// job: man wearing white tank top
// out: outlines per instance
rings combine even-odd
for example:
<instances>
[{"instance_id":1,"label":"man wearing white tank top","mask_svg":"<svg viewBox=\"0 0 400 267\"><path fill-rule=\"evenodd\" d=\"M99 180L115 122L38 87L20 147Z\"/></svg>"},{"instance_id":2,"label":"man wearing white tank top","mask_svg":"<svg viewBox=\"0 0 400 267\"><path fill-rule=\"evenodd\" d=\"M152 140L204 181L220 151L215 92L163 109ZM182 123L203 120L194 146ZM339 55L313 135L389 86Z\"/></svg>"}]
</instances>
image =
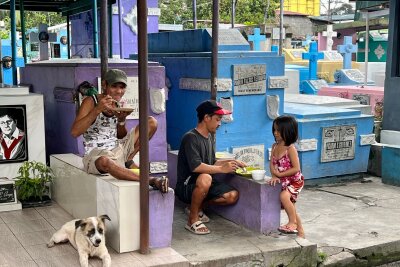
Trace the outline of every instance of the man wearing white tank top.
<instances>
[{"instance_id":1,"label":"man wearing white tank top","mask_svg":"<svg viewBox=\"0 0 400 267\"><path fill-rule=\"evenodd\" d=\"M118 104L121 100L125 92L127 85L127 78L126 73L121 70L115 69L109 69L106 74L103 83L104 89L102 94L98 94L91 97L87 97L83 100L71 130L72 136L77 137L83 134L85 153L83 160L85 170L89 173L98 174L102 174L109 173L117 179L139 181L139 175L129 170L131 167L137 167L132 160L139 150L139 130L138 126L128 132L126 125L126 118L132 111L128 110L118 109ZM168 192L168 178L164 177L149 177L149 184L163 193ZM155 118L150 116L148 120L148 133L149 139L153 136L157 129L157 122Z\"/></svg>"}]
</instances>

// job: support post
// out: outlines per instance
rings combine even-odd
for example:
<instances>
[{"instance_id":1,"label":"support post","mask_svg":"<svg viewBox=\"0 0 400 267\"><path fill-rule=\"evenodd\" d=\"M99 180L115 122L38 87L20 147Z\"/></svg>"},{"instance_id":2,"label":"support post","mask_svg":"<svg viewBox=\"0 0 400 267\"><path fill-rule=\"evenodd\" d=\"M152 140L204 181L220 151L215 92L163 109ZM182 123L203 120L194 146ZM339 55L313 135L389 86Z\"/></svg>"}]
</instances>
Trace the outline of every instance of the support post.
<instances>
[{"instance_id":1,"label":"support post","mask_svg":"<svg viewBox=\"0 0 400 267\"><path fill-rule=\"evenodd\" d=\"M17 54L17 45L16 40L17 42L16 35L16 13L15 0L11 0L10 2L11 30L11 38L12 66L12 75L13 85L17 85L17 68L16 64Z\"/></svg>"},{"instance_id":2,"label":"support post","mask_svg":"<svg viewBox=\"0 0 400 267\"><path fill-rule=\"evenodd\" d=\"M107 72L108 68L108 28L107 21L108 23L107 8L107 0L102 0L101 3L100 18L101 16L100 25L100 30L101 36L100 45L101 49L100 53L101 63L101 75L103 81L104 79L105 73ZM97 13L96 11L96 15L97 17Z\"/></svg>"},{"instance_id":3,"label":"support post","mask_svg":"<svg viewBox=\"0 0 400 267\"><path fill-rule=\"evenodd\" d=\"M365 59L365 69L364 82L364 86L367 86L368 78L368 63L369 45L369 13L367 10L366 15L366 33L365 40L365 53L364 51Z\"/></svg>"},{"instance_id":4,"label":"support post","mask_svg":"<svg viewBox=\"0 0 400 267\"><path fill-rule=\"evenodd\" d=\"M20 12L21 26L22 44L22 51L25 65L27 62L26 45L26 33L25 24L24 7L24 1L22 0L20 0Z\"/></svg>"},{"instance_id":5,"label":"support post","mask_svg":"<svg viewBox=\"0 0 400 267\"><path fill-rule=\"evenodd\" d=\"M148 128L148 69L147 71L148 63L147 20L147 0L138 0L138 49L138 54L139 94L139 131L140 153L140 231L140 253L145 254L150 254L149 245L149 188L148 190L149 182L149 151Z\"/></svg>"},{"instance_id":6,"label":"support post","mask_svg":"<svg viewBox=\"0 0 400 267\"><path fill-rule=\"evenodd\" d=\"M282 55L283 43L283 18L284 10L283 12L284 4L284 0L280 0L280 32L279 37L280 35L279 42L279 53L280 57Z\"/></svg>"},{"instance_id":7,"label":"support post","mask_svg":"<svg viewBox=\"0 0 400 267\"><path fill-rule=\"evenodd\" d=\"M94 2L92 3L93 9L92 7L93 19L93 56L94 58L98 58L98 14L97 10L98 10L97 4L97 0L91 0ZM103 18L104 20L104 17Z\"/></svg>"},{"instance_id":8,"label":"support post","mask_svg":"<svg viewBox=\"0 0 400 267\"><path fill-rule=\"evenodd\" d=\"M71 44L70 39L71 41L70 34L71 36L70 29L70 18L69 13L66 17L67 21L67 45L68 59L72 58L71 57Z\"/></svg>"},{"instance_id":9,"label":"support post","mask_svg":"<svg viewBox=\"0 0 400 267\"><path fill-rule=\"evenodd\" d=\"M211 65L212 63L211 70L211 98L212 100L216 100L217 85L218 65L218 47L219 25L219 0L213 0L213 4L212 25L212 54Z\"/></svg>"},{"instance_id":10,"label":"support post","mask_svg":"<svg viewBox=\"0 0 400 267\"><path fill-rule=\"evenodd\" d=\"M124 49L123 44L122 25L122 6L121 1L123 0L118 0L118 12L119 30L119 42L120 54L120 58L123 59L124 57L124 52L123 54Z\"/></svg>"},{"instance_id":11,"label":"support post","mask_svg":"<svg viewBox=\"0 0 400 267\"><path fill-rule=\"evenodd\" d=\"M193 0L193 25L194 29L197 29L197 5L196 0Z\"/></svg>"}]
</instances>

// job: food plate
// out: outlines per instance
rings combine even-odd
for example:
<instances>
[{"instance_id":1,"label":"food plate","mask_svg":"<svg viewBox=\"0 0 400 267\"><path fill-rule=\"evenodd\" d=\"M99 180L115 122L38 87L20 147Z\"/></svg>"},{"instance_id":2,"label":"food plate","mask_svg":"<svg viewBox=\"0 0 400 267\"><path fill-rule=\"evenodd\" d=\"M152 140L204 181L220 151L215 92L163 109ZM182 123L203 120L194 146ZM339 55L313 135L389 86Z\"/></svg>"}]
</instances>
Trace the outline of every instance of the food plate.
<instances>
[{"instance_id":1,"label":"food plate","mask_svg":"<svg viewBox=\"0 0 400 267\"><path fill-rule=\"evenodd\" d=\"M115 111L120 112L131 112L129 113L133 112L134 109L133 108L123 107L117 107L119 108L114 108Z\"/></svg>"},{"instance_id":2,"label":"food plate","mask_svg":"<svg viewBox=\"0 0 400 267\"><path fill-rule=\"evenodd\" d=\"M251 171L252 172L254 170L258 170L262 169L258 167L249 166L244 169L246 170L245 172L243 168L241 168L237 169L235 173L241 176L248 177L252 177Z\"/></svg>"}]
</instances>

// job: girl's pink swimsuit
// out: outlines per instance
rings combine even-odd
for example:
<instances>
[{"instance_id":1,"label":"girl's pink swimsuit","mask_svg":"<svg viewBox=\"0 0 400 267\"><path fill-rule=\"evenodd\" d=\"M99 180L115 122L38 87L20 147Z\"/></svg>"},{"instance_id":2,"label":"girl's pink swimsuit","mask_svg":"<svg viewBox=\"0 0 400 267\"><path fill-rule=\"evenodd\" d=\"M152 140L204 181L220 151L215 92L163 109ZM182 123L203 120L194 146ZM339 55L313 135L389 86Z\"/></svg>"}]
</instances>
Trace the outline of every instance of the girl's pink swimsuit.
<instances>
[{"instance_id":1,"label":"girl's pink swimsuit","mask_svg":"<svg viewBox=\"0 0 400 267\"><path fill-rule=\"evenodd\" d=\"M285 177L281 177L280 179L282 187L282 191L287 190L291 195L291 200L294 204L295 203L298 195L302 189L304 185L304 178L301 172L300 171L295 174L296 175ZM283 172L293 167L289 157L288 154L287 149L285 153L279 160L275 158L272 153L272 162L274 167L278 169L279 172ZM275 145L274 145L272 149L272 152L274 151Z\"/></svg>"}]
</instances>

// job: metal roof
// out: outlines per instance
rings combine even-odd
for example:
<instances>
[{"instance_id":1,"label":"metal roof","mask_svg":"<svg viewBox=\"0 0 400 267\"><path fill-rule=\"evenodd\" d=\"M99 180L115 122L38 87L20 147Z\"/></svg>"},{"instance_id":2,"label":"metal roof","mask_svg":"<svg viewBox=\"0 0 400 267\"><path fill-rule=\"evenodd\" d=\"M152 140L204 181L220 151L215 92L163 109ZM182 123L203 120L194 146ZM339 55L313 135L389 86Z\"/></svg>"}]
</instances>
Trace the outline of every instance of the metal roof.
<instances>
[{"instance_id":1,"label":"metal roof","mask_svg":"<svg viewBox=\"0 0 400 267\"><path fill-rule=\"evenodd\" d=\"M22 0L23 4L24 11L37 11L54 12L61 13L63 16L76 14L92 9L93 5L93 0ZM0 9L6 10L10 10L10 0L0 0ZM16 10L20 10L20 4L21 0L15 1ZM108 0L108 4L114 4L117 0ZM99 8L101 4L101 0L97 0Z\"/></svg>"}]
</instances>

